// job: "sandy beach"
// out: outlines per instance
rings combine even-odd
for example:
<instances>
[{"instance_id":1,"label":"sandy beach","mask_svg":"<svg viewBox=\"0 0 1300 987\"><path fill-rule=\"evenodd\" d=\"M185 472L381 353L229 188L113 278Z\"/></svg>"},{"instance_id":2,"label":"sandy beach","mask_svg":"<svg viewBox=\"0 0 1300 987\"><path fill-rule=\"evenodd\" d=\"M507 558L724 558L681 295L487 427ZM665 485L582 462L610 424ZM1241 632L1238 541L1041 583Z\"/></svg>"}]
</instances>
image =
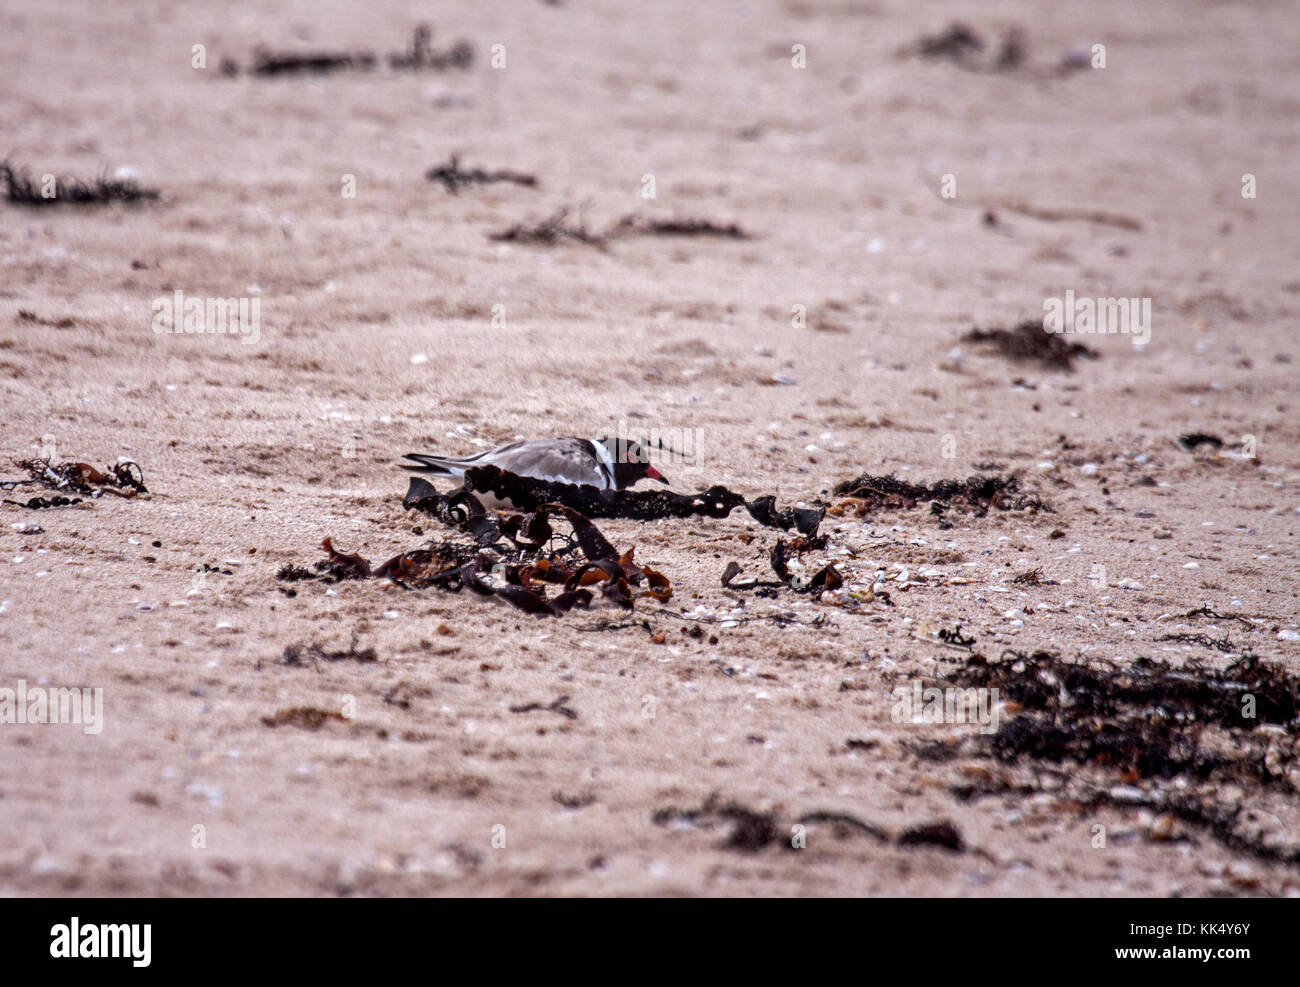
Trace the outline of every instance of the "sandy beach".
<instances>
[{"instance_id":1,"label":"sandy beach","mask_svg":"<svg viewBox=\"0 0 1300 987\"><path fill-rule=\"evenodd\" d=\"M9 2L0 15L0 153L30 177L135 182L159 198L102 204L0 202L0 480L29 480L23 461L137 463L146 491L9 486L0 516L0 894L33 896L1292 896L1300 894L1300 666L1297 189L1300 23L1292 3L768 2L654 5L271 2L256 5ZM405 452L465 455L520 437L614 435L620 428L690 446L661 467L681 494L712 486L826 513L790 579L773 572L772 549L796 536L750 516L595 520L610 544L669 578L673 595L536 617L495 598L371 579L277 578L287 565L316 571L323 539L374 562L465 534L403 504ZM1110 298L1135 301L1130 331L1051 333L1036 327L1065 294L1105 320ZM993 475L1011 482L997 497L887 495L862 475L921 485ZM898 710L915 696L991 687L980 723ZM78 689L82 722L18 722L19 690ZM226 331L184 332L185 299L236 301ZM258 71L268 53L335 53L332 71ZM1030 323L1027 360L976 334ZM832 564L841 586L808 593L797 578ZM1091 351L1036 358L1046 340ZM426 178L453 158L465 179Z\"/></svg>"}]
</instances>

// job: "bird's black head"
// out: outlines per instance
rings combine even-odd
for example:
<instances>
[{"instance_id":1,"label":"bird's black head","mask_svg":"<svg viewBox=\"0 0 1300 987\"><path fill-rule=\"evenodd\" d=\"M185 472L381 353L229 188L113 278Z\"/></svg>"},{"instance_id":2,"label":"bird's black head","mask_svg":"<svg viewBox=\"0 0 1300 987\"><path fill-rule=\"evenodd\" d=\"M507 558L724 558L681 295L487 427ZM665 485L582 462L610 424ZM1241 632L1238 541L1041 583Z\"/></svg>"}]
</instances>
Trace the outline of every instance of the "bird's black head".
<instances>
[{"instance_id":1,"label":"bird's black head","mask_svg":"<svg viewBox=\"0 0 1300 987\"><path fill-rule=\"evenodd\" d=\"M609 451L613 465L614 476L617 489L625 489L633 486L642 479L655 479L668 486L671 482L651 464L646 449L636 442L625 438L604 438L597 441Z\"/></svg>"}]
</instances>

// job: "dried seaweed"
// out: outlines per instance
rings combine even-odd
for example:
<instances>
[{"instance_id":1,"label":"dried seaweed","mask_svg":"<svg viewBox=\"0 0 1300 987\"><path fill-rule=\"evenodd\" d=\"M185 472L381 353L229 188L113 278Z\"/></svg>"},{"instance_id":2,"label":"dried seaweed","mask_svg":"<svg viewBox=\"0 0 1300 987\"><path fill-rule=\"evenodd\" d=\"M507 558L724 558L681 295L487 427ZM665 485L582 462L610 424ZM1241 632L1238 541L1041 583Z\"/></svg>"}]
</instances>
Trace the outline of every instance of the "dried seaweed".
<instances>
[{"instance_id":1,"label":"dried seaweed","mask_svg":"<svg viewBox=\"0 0 1300 987\"><path fill-rule=\"evenodd\" d=\"M934 35L923 36L916 42L916 53L923 57L934 59L965 60L984 50L985 42L973 29L960 22L953 22L943 31Z\"/></svg>"},{"instance_id":2,"label":"dried seaweed","mask_svg":"<svg viewBox=\"0 0 1300 987\"><path fill-rule=\"evenodd\" d=\"M511 713L526 713L536 711L556 712L571 720L579 719L578 713L566 704L572 697L566 693L549 703L532 702L508 707Z\"/></svg>"},{"instance_id":3,"label":"dried seaweed","mask_svg":"<svg viewBox=\"0 0 1300 987\"><path fill-rule=\"evenodd\" d=\"M753 239L752 235L734 223L718 223L707 219L689 218L677 218L665 220L655 220L628 214L611 226L605 233L605 239L639 236L707 236L741 240Z\"/></svg>"},{"instance_id":4,"label":"dried seaweed","mask_svg":"<svg viewBox=\"0 0 1300 987\"><path fill-rule=\"evenodd\" d=\"M875 824L866 822L848 813L820 811L815 811L799 817L797 822L802 825L828 823L834 826L837 832L857 831L873 837L883 842L887 842L889 838L885 830ZM850 746L863 743L850 741Z\"/></svg>"},{"instance_id":5,"label":"dried seaweed","mask_svg":"<svg viewBox=\"0 0 1300 987\"><path fill-rule=\"evenodd\" d=\"M261 721L264 725L275 728L284 725L290 725L313 731L319 730L327 723L333 721L347 722L347 718L339 712L306 706L301 706L278 710L274 715L261 717Z\"/></svg>"},{"instance_id":6,"label":"dried seaweed","mask_svg":"<svg viewBox=\"0 0 1300 987\"><path fill-rule=\"evenodd\" d=\"M788 543L783 539L779 539L770 551L769 560L773 570L781 581L797 592L816 594L837 589L843 584L843 576L833 563L825 565L810 577L790 571L788 563L791 555L801 555L804 551L825 548L826 537L807 539L800 537Z\"/></svg>"},{"instance_id":7,"label":"dried seaweed","mask_svg":"<svg viewBox=\"0 0 1300 987\"><path fill-rule=\"evenodd\" d=\"M1101 790L1090 793L1086 805L1089 810L1104 806L1125 808L1140 807L1156 814L1168 814L1185 822L1205 828L1223 845L1263 860L1296 866L1300 864L1300 846L1275 838L1271 839L1250 825L1250 818L1254 811L1252 807L1236 802L1226 803L1196 795L1163 790L1135 797L1126 791L1121 798L1115 792Z\"/></svg>"},{"instance_id":8,"label":"dried seaweed","mask_svg":"<svg viewBox=\"0 0 1300 987\"><path fill-rule=\"evenodd\" d=\"M1052 512L1052 508L1036 496L1021 492L1017 478L1009 475L974 475L964 480L944 480L931 484L919 484L900 479L892 475L880 476L864 473L856 478L838 483L832 490L838 496L849 498L851 505L860 515L884 507L911 509L921 502L929 501L945 507L963 503L973 508L980 517L992 506L1004 511L1021 510Z\"/></svg>"},{"instance_id":9,"label":"dried seaweed","mask_svg":"<svg viewBox=\"0 0 1300 987\"><path fill-rule=\"evenodd\" d=\"M510 242L546 246L553 246L568 241L578 242L604 249L610 241L642 236L703 236L742 240L752 240L753 236L734 223L718 223L711 220L694 218L678 218L663 220L652 220L633 215L625 216L600 233L589 230L581 219L576 226L568 222L569 209L561 208L539 224L517 224L504 231L490 234L489 239L499 242Z\"/></svg>"},{"instance_id":10,"label":"dried seaweed","mask_svg":"<svg viewBox=\"0 0 1300 987\"><path fill-rule=\"evenodd\" d=\"M1068 343L1061 334L1049 333L1040 321L1025 320L1010 330L995 328L986 330L974 328L960 338L962 342L989 344L1004 357L1015 362L1035 362L1050 369L1072 373L1076 357L1095 359L1101 354L1079 342Z\"/></svg>"},{"instance_id":11,"label":"dried seaweed","mask_svg":"<svg viewBox=\"0 0 1300 987\"><path fill-rule=\"evenodd\" d=\"M92 179L83 179L72 176L57 177L52 195L43 195L41 187L25 172L17 172L6 162L0 165L0 174L6 179L7 197L10 202L21 205L42 207L66 203L76 205L105 205L117 202L136 204L142 201L159 199L159 190L140 186L134 179L117 179L101 174Z\"/></svg>"},{"instance_id":12,"label":"dried seaweed","mask_svg":"<svg viewBox=\"0 0 1300 987\"><path fill-rule=\"evenodd\" d=\"M1048 652L1007 652L995 663L974 654L944 680L963 687L991 688L1022 705L1021 713L1003 724L988 741L989 753L1008 764L1025 759L1054 763L1071 762L1120 771L1130 778L1250 781L1267 787L1285 783L1260 723L1294 728L1300 709L1300 679L1253 657L1239 659L1220 673L1192 662L1181 668L1141 657L1128 666L1069 663ZM1209 727L1230 732L1234 747L1203 743L1202 732Z\"/></svg>"},{"instance_id":13,"label":"dried seaweed","mask_svg":"<svg viewBox=\"0 0 1300 987\"><path fill-rule=\"evenodd\" d=\"M973 635L962 635L961 630L961 624L956 624L952 631L941 627L937 633L938 638L944 643L954 647L969 649L977 642Z\"/></svg>"},{"instance_id":14,"label":"dried seaweed","mask_svg":"<svg viewBox=\"0 0 1300 987\"><path fill-rule=\"evenodd\" d=\"M1144 224L1137 218L1122 214L1089 208L1069 207L1044 207L1016 200L998 200L987 204L1034 219L1047 222L1079 221L1116 228L1131 232L1141 232ZM997 225L996 216L990 212L986 216L986 223L991 215L993 221L988 225Z\"/></svg>"},{"instance_id":15,"label":"dried seaweed","mask_svg":"<svg viewBox=\"0 0 1300 987\"><path fill-rule=\"evenodd\" d=\"M93 179L87 180L66 176L58 177L54 185L54 195L46 197L42 183L34 179L31 173L7 160L0 161L0 180L4 181L6 200L19 206L46 207L61 204L84 205L105 205L119 202L132 205L145 201L159 199L161 193L155 189L143 187L132 178L115 179L103 174Z\"/></svg>"},{"instance_id":16,"label":"dried seaweed","mask_svg":"<svg viewBox=\"0 0 1300 987\"><path fill-rule=\"evenodd\" d=\"M1226 633L1221 639L1207 634L1179 632L1163 635L1155 640L1159 642L1169 642L1194 644L1228 654L1250 654L1249 648L1244 649L1233 644Z\"/></svg>"},{"instance_id":17,"label":"dried seaweed","mask_svg":"<svg viewBox=\"0 0 1300 987\"><path fill-rule=\"evenodd\" d=\"M489 234L489 239L497 242L516 243L529 245L552 246L568 241L581 243L603 249L608 241L603 235L589 231L581 218L576 225L568 223L568 208L560 208L544 221L532 224L517 224L503 231Z\"/></svg>"},{"instance_id":18,"label":"dried seaweed","mask_svg":"<svg viewBox=\"0 0 1300 987\"><path fill-rule=\"evenodd\" d=\"M340 580L345 579L365 579L370 577L373 573L369 562L357 554L345 554L334 549L331 539L327 537L322 542L322 548L328 555L332 573Z\"/></svg>"},{"instance_id":19,"label":"dried seaweed","mask_svg":"<svg viewBox=\"0 0 1300 987\"><path fill-rule=\"evenodd\" d=\"M433 27L422 23L415 28L409 49L405 52L393 53L388 56L388 65L395 70L422 70L445 71L451 69L468 70L472 64L474 57L472 46L465 40L456 41L446 51L438 51L432 48Z\"/></svg>"},{"instance_id":20,"label":"dried seaweed","mask_svg":"<svg viewBox=\"0 0 1300 987\"><path fill-rule=\"evenodd\" d=\"M80 497L71 498L60 496L49 497L35 496L24 502L18 501L6 498L3 502L12 505L34 510L54 508L75 505L83 502Z\"/></svg>"},{"instance_id":21,"label":"dried seaweed","mask_svg":"<svg viewBox=\"0 0 1300 987\"><path fill-rule=\"evenodd\" d=\"M603 491L591 486L556 483L515 475L490 466L470 468L465 475L465 489L448 495L440 494L432 484L420 477L411 478L404 506L448 519L447 512L453 501L473 492L489 494L522 510L533 510L547 503L566 504L589 518L619 518L639 520L656 520L671 517L707 516L717 518L727 517L735 508L743 506L754 519L767 526L784 530L794 529L805 535L814 535L824 514L822 509L796 508L776 509L774 496L766 496L750 501L722 486L716 485L696 494L685 495L663 490L641 491Z\"/></svg>"},{"instance_id":22,"label":"dried seaweed","mask_svg":"<svg viewBox=\"0 0 1300 987\"><path fill-rule=\"evenodd\" d=\"M327 578L326 568L328 563L319 562L316 571L287 562L276 574L276 579L281 581L294 582Z\"/></svg>"},{"instance_id":23,"label":"dried seaweed","mask_svg":"<svg viewBox=\"0 0 1300 987\"><path fill-rule=\"evenodd\" d=\"M657 825L663 826L680 823L709 828L728 821L731 826L721 846L726 849L747 853L756 853L778 839L775 813L755 811L737 802L720 803L715 793L710 795L702 805L694 809L680 809L672 805L656 810L652 815L652 821Z\"/></svg>"},{"instance_id":24,"label":"dried seaweed","mask_svg":"<svg viewBox=\"0 0 1300 987\"><path fill-rule=\"evenodd\" d=\"M787 584L785 580L759 580L753 577L736 578L741 575L742 570L739 564L733 560L728 563L721 577L721 585L732 590L741 590L771 588L780 587Z\"/></svg>"},{"instance_id":25,"label":"dried seaweed","mask_svg":"<svg viewBox=\"0 0 1300 987\"><path fill-rule=\"evenodd\" d=\"M29 474L27 479L0 481L0 489L13 490L20 486L37 486L45 489L81 494L95 499L107 493L127 498L150 493L144 483L142 470L134 461L122 460L102 471L88 463L68 461L55 465L47 457L27 460L16 460L14 464ZM19 506L36 507L57 506L78 501L57 497L38 505L30 501ZM45 501L44 497L32 499Z\"/></svg>"},{"instance_id":26,"label":"dried seaweed","mask_svg":"<svg viewBox=\"0 0 1300 987\"><path fill-rule=\"evenodd\" d=\"M1222 439L1212 434L1199 432L1180 435L1176 441L1177 446L1187 452L1192 452L1201 445L1207 445L1214 449L1221 449L1224 444Z\"/></svg>"},{"instance_id":27,"label":"dried seaweed","mask_svg":"<svg viewBox=\"0 0 1300 987\"><path fill-rule=\"evenodd\" d=\"M317 643L305 646L301 645L288 645L284 649L279 663L291 667L301 667L306 665L304 658L311 660L318 669L320 661L333 662L352 660L364 664L378 662L377 651L372 647L359 650L357 637L353 635L349 648L330 650Z\"/></svg>"},{"instance_id":28,"label":"dried seaweed","mask_svg":"<svg viewBox=\"0 0 1300 987\"><path fill-rule=\"evenodd\" d=\"M960 833L951 821L943 820L907 828L898 836L897 843L901 846L938 846L956 852L965 852L965 843Z\"/></svg>"},{"instance_id":29,"label":"dried seaweed","mask_svg":"<svg viewBox=\"0 0 1300 987\"><path fill-rule=\"evenodd\" d=\"M732 803L721 808L718 813L732 822L732 827L724 844L725 848L748 853L756 853L775 840L777 833L774 814L768 813L756 812L738 804Z\"/></svg>"},{"instance_id":30,"label":"dried seaweed","mask_svg":"<svg viewBox=\"0 0 1300 987\"><path fill-rule=\"evenodd\" d=\"M684 826L707 830L726 824L730 827L719 848L748 853L756 853L777 842L787 849L796 849L796 843L782 841L778 834L785 828L775 811L758 811L733 800L723 802L715 791L697 808L682 808L672 805L655 810L650 819L658 826ZM845 812L817 810L800 815L795 821L800 826L830 824L839 837L857 833L869 836L883 843L893 843L900 847L939 846L958 852L966 850L960 833L950 821L945 820L906 827L893 837L882 827Z\"/></svg>"},{"instance_id":31,"label":"dried seaweed","mask_svg":"<svg viewBox=\"0 0 1300 987\"><path fill-rule=\"evenodd\" d=\"M274 51L260 46L254 53L252 63L248 70L251 75L263 77L309 74L325 74L342 71L372 71L380 64L380 58L371 51L361 50L352 52L340 51L294 52ZM465 40L458 41L442 52L432 48L433 28L422 23L414 29L409 47L405 50L388 54L385 61L392 71L444 71L452 69L467 70L474 63L473 47ZM240 75L241 67L235 59L225 58L220 65L222 73L232 77Z\"/></svg>"},{"instance_id":32,"label":"dried seaweed","mask_svg":"<svg viewBox=\"0 0 1300 987\"><path fill-rule=\"evenodd\" d=\"M1251 657L1237 660L1220 673L1192 661L1180 668L1147 658L1138 658L1126 666L1109 663L1082 664L1068 662L1051 653L1038 651L1028 654L1008 649L999 661L991 662L979 655L970 656L959 670L948 676L956 685L999 688L1002 695L1016 700L1026 709L1041 711L1073 721L1092 716L1115 717L1132 712L1186 725L1211 723L1228 728L1253 729L1257 724L1243 717L1241 699L1246 694L1254 697L1257 722L1287 724L1300 715L1300 677L1289 676L1282 668Z\"/></svg>"},{"instance_id":33,"label":"dried seaweed","mask_svg":"<svg viewBox=\"0 0 1300 987\"><path fill-rule=\"evenodd\" d=\"M989 61L981 57L987 46L984 39L974 30L962 22L953 22L943 31L934 35L922 36L913 46L904 50L904 54L911 54L931 60L946 60L966 70L981 72L1006 72L1019 68L1026 60L1026 48L1021 30L1014 27L1007 29L1003 35L1000 46Z\"/></svg>"},{"instance_id":34,"label":"dried seaweed","mask_svg":"<svg viewBox=\"0 0 1300 987\"><path fill-rule=\"evenodd\" d=\"M480 168L466 170L460 169L459 156L452 154L448 163L430 168L425 175L428 180L441 182L450 194L458 194L461 189L473 186L505 182L527 187L537 187L537 178L530 174L508 170L487 171Z\"/></svg>"},{"instance_id":35,"label":"dried seaweed","mask_svg":"<svg viewBox=\"0 0 1300 987\"><path fill-rule=\"evenodd\" d=\"M273 51L259 47L254 53L250 74L263 77L298 74L323 74L344 70L369 71L377 65L377 57L371 52L320 52L300 53ZM223 71L229 75L238 75L238 64L227 59L223 64Z\"/></svg>"},{"instance_id":36,"label":"dried seaweed","mask_svg":"<svg viewBox=\"0 0 1300 987\"><path fill-rule=\"evenodd\" d=\"M53 328L75 328L77 324L76 320L69 316L58 318L42 316L30 310L20 309L17 316L20 321L29 322Z\"/></svg>"},{"instance_id":37,"label":"dried seaweed","mask_svg":"<svg viewBox=\"0 0 1300 987\"><path fill-rule=\"evenodd\" d=\"M1300 847L1253 832L1243 808L1248 804L1262 809L1267 792L1286 800L1294 798L1300 776L1300 758L1291 739L1300 723L1300 677L1248 655L1217 671L1193 661L1178 667L1142 657L1128 664L1068 662L1051 653L1006 651L996 663L974 654L943 680L956 686L994 688L1021 707L994 735L913 746L920 757L947 761L965 752L993 757L1009 765L1029 764L1053 777L1052 791L1075 805L1141 807L1205 827L1225 845L1269 860L1300 864ZM989 794L1028 795L1047 790L1043 784L1017 784L1004 780L990 786L955 786L952 790L960 799ZM1096 772L1116 774L1123 785L1096 784L1095 774L1067 766L1084 765Z\"/></svg>"},{"instance_id":38,"label":"dried seaweed","mask_svg":"<svg viewBox=\"0 0 1300 987\"><path fill-rule=\"evenodd\" d=\"M620 555L589 519L578 511L559 503L543 504L529 513L489 517L479 501L463 490L452 496L436 495L440 502L429 510L470 538L466 541L447 541L400 554L375 567L361 555L338 552L327 537L321 544L329 559L319 578L344 579L386 578L406 589L436 588L453 593L466 588L479 595L500 598L526 613L559 617L576 607L588 608L595 597L592 587L613 604L629 610L644 596L662 602L672 597L671 582L661 572L635 563L633 548ZM315 572L298 567L281 568L280 579L318 578ZM551 522L557 518L566 522L572 534L557 533ZM547 596L547 584L563 587L555 597Z\"/></svg>"},{"instance_id":39,"label":"dried seaweed","mask_svg":"<svg viewBox=\"0 0 1300 987\"><path fill-rule=\"evenodd\" d=\"M1206 617L1218 620L1236 621L1252 629L1256 627L1255 623L1248 618L1239 614L1228 614L1217 612L1207 605L1203 605L1202 607L1190 610L1181 616L1185 619L1197 617Z\"/></svg>"}]
</instances>

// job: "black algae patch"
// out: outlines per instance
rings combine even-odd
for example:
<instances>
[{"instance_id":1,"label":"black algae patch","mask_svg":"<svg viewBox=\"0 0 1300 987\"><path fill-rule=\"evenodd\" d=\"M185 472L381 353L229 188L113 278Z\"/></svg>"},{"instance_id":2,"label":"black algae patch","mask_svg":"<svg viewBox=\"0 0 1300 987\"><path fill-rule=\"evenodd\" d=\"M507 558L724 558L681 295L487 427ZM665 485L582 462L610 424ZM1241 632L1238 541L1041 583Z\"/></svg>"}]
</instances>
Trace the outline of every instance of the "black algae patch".
<instances>
[{"instance_id":1,"label":"black algae patch","mask_svg":"<svg viewBox=\"0 0 1300 987\"><path fill-rule=\"evenodd\" d=\"M1047 332L1041 321L1025 320L1010 330L998 328L986 329L974 328L960 338L963 343L985 344L1010 361L1037 363L1049 369L1072 373L1076 358L1097 359L1101 354L1079 342L1067 342L1062 334Z\"/></svg>"}]
</instances>

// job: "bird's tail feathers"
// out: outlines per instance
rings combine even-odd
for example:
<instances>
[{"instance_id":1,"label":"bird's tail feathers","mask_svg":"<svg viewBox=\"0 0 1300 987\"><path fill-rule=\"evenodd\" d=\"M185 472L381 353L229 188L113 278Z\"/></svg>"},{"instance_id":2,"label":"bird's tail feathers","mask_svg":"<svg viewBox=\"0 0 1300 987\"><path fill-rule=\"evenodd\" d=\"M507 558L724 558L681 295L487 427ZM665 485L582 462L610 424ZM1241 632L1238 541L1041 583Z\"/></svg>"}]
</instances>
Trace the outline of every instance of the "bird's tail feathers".
<instances>
[{"instance_id":1,"label":"bird's tail feathers","mask_svg":"<svg viewBox=\"0 0 1300 987\"><path fill-rule=\"evenodd\" d=\"M443 476L455 476L463 473L464 465L456 461L426 454L406 454L404 458L414 462L402 464L403 468L413 472L426 473Z\"/></svg>"}]
</instances>

